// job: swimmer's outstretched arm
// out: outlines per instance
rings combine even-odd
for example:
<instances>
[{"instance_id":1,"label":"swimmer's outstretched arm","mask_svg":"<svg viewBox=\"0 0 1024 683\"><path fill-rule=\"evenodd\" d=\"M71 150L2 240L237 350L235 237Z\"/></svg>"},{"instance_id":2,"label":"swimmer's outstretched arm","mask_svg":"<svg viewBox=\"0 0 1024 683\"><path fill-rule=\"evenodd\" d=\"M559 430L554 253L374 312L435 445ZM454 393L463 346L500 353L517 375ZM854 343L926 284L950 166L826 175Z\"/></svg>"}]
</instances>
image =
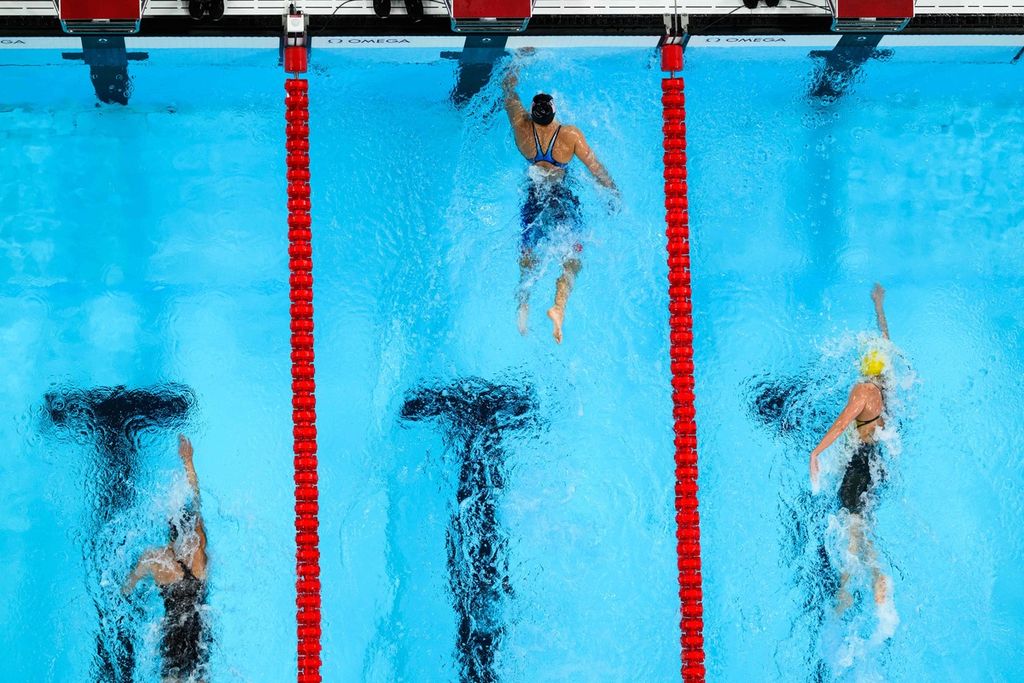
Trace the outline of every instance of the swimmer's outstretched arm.
<instances>
[{"instance_id":1,"label":"swimmer's outstretched arm","mask_svg":"<svg viewBox=\"0 0 1024 683\"><path fill-rule=\"evenodd\" d=\"M833 444L842 433L863 409L867 400L867 388L861 385L857 385L851 391L847 404L840 414L810 455L810 468L812 481L816 481L819 469L818 456L826 449Z\"/></svg>"},{"instance_id":2,"label":"swimmer's outstretched arm","mask_svg":"<svg viewBox=\"0 0 1024 683\"><path fill-rule=\"evenodd\" d=\"M573 129L577 137L574 149L574 153L584 164L592 174L598 183L607 188L616 194L620 193L618 189L607 170L600 162L582 134L578 129Z\"/></svg>"},{"instance_id":3,"label":"swimmer's outstretched arm","mask_svg":"<svg viewBox=\"0 0 1024 683\"><path fill-rule=\"evenodd\" d=\"M875 283L871 295L875 308L876 316L879 329L885 339L889 340L889 334L886 320L883 308L885 290L879 283Z\"/></svg>"},{"instance_id":4,"label":"swimmer's outstretched arm","mask_svg":"<svg viewBox=\"0 0 1024 683\"><path fill-rule=\"evenodd\" d=\"M182 460L185 470L187 479L197 499L199 498L200 493L197 475L194 468L193 461L194 450L189 439L183 435L179 435L179 456Z\"/></svg>"},{"instance_id":5,"label":"swimmer's outstretched arm","mask_svg":"<svg viewBox=\"0 0 1024 683\"><path fill-rule=\"evenodd\" d=\"M518 66L514 64L510 68L503 81L504 105L511 124L515 127L518 124L523 122L529 116L516 91L516 87L518 83Z\"/></svg>"},{"instance_id":6,"label":"swimmer's outstretched arm","mask_svg":"<svg viewBox=\"0 0 1024 683\"><path fill-rule=\"evenodd\" d=\"M183 435L179 435L179 455L182 460L188 481L194 493L196 501L196 532L199 542L198 548L193 560L193 571L198 576L200 571L205 573L205 569L207 558L206 553L207 539L201 511L199 483L193 462L194 451L189 439Z\"/></svg>"}]
</instances>

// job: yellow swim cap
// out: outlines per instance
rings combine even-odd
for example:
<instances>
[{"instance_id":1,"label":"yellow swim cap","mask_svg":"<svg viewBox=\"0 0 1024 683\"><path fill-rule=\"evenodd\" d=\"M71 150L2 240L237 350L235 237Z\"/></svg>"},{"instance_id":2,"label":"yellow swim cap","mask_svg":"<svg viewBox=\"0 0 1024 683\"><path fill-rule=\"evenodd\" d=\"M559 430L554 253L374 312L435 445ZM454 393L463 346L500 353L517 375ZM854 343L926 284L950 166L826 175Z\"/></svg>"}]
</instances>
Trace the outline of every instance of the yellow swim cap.
<instances>
[{"instance_id":1,"label":"yellow swim cap","mask_svg":"<svg viewBox=\"0 0 1024 683\"><path fill-rule=\"evenodd\" d=\"M860 369L863 375L871 377L881 375L887 365L884 356L877 350L870 350L861 358Z\"/></svg>"}]
</instances>

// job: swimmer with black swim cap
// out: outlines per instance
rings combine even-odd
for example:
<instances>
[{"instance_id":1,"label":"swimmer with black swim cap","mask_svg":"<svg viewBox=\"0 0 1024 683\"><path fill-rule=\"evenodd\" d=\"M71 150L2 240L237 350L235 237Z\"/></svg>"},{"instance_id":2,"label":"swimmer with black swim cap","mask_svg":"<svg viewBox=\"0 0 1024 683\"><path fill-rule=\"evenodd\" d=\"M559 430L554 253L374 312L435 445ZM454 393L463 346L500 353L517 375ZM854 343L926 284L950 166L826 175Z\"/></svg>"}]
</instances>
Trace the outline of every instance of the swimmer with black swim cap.
<instances>
[{"instance_id":1,"label":"swimmer with black swim cap","mask_svg":"<svg viewBox=\"0 0 1024 683\"><path fill-rule=\"evenodd\" d=\"M527 332L530 288L539 262L534 253L539 242L548 237L556 227L574 237L562 261L563 271L557 281L554 305L546 311L553 324L553 335L557 343L561 343L566 304L581 266L582 241L575 237L583 230L579 199L565 181L566 169L573 157L580 159L598 182L618 197L618 189L604 166L600 163L581 132L575 126L563 125L556 120L552 95L541 93L535 95L528 113L515 90L518 81L517 66L513 64L503 83L505 108L512 127L517 147L530 164L526 203L521 207L520 280L518 291L518 328L524 336Z\"/></svg>"},{"instance_id":2,"label":"swimmer with black swim cap","mask_svg":"<svg viewBox=\"0 0 1024 683\"><path fill-rule=\"evenodd\" d=\"M871 468L878 469L881 456L875 431L885 425L885 372L888 366L888 359L880 348L871 348L864 354L859 363L862 379L851 390L847 404L810 456L810 470L812 483L817 484L820 469L818 459L820 454L831 445L853 424L849 444L852 451L839 491L841 507L848 513L850 522L849 552L871 568L875 603L884 603L888 593L889 579L880 569L876 552L866 530L866 512L874 497L875 483ZM890 340L883 308L884 289L877 283L872 292L879 330L885 340ZM852 604L852 597L848 588L850 573L845 571L841 574L837 611L842 612Z\"/></svg>"},{"instance_id":3,"label":"swimmer with black swim cap","mask_svg":"<svg viewBox=\"0 0 1024 683\"><path fill-rule=\"evenodd\" d=\"M544 93L540 93L534 96L531 109L531 118L534 123L541 126L546 126L552 123L555 115L552 96Z\"/></svg>"},{"instance_id":4,"label":"swimmer with black swim cap","mask_svg":"<svg viewBox=\"0 0 1024 683\"><path fill-rule=\"evenodd\" d=\"M189 440L183 435L179 437L179 452L189 484L193 492L193 505L182 512L179 519L168 520L168 545L145 551L121 590L125 596L130 596L139 580L151 575L164 602L165 616L161 624L161 680L165 682L204 681L209 641L209 631L204 616L204 610L207 599L207 571L206 534L199 507L199 485L193 462L193 449Z\"/></svg>"}]
</instances>

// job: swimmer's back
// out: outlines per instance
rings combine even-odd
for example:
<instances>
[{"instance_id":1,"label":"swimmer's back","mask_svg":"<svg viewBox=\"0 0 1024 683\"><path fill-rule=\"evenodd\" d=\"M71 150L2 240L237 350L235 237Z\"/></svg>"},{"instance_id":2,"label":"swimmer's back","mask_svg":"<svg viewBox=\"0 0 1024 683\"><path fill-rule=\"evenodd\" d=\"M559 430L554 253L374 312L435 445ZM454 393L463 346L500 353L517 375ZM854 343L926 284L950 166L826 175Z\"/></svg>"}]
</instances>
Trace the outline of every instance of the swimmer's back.
<instances>
[{"instance_id":1,"label":"swimmer's back","mask_svg":"<svg viewBox=\"0 0 1024 683\"><path fill-rule=\"evenodd\" d=\"M582 137L580 132L575 126L554 124L544 127L536 126L537 139L534 138L534 123L527 117L516 122L514 129L514 134L517 147L525 159L532 162L538 155L538 140L540 145L540 152L546 152L553 136L557 133L551 155L554 160L562 164L567 164L574 158L577 145ZM557 167L544 161L537 161L536 165L545 169L562 170Z\"/></svg>"},{"instance_id":2,"label":"swimmer's back","mask_svg":"<svg viewBox=\"0 0 1024 683\"><path fill-rule=\"evenodd\" d=\"M874 442L874 435L876 427L884 427L884 421L882 414L885 409L884 397L881 388L873 382L861 382L855 386L854 391L860 394L864 401L863 409L856 415L855 424L858 434L863 442L868 443Z\"/></svg>"}]
</instances>

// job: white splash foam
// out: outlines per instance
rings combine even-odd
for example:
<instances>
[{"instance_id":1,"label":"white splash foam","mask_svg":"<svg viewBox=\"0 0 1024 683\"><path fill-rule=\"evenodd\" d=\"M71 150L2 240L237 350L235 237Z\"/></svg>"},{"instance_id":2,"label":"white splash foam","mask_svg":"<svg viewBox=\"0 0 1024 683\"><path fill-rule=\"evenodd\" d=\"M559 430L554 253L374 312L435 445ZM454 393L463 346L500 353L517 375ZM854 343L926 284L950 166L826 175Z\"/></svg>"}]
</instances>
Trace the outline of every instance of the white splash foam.
<instances>
[{"instance_id":1,"label":"white splash foam","mask_svg":"<svg viewBox=\"0 0 1024 683\"><path fill-rule=\"evenodd\" d=\"M870 639L871 646L876 648L880 646L887 640L893 637L900 622L898 614L896 611L892 594L891 577L888 581L889 585L888 594L884 602L877 606L876 613L878 620L876 627Z\"/></svg>"}]
</instances>

